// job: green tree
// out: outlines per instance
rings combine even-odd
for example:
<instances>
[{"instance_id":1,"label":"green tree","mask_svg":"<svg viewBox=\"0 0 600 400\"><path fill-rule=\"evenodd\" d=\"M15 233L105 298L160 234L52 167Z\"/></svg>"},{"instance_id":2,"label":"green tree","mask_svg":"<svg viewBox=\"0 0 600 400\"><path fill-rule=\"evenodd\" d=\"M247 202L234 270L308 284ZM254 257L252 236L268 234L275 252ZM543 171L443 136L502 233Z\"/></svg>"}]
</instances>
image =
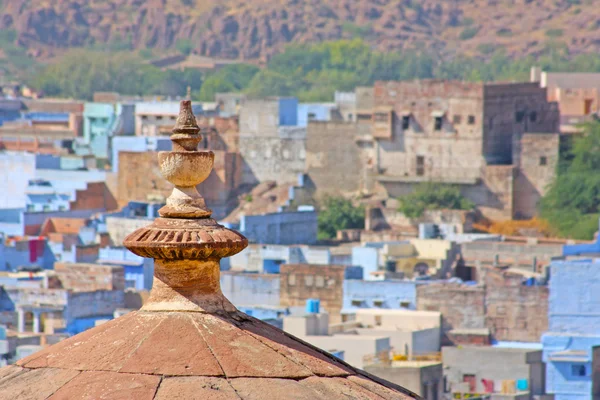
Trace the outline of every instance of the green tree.
<instances>
[{"instance_id":1,"label":"green tree","mask_svg":"<svg viewBox=\"0 0 600 400\"><path fill-rule=\"evenodd\" d=\"M359 229L364 228L365 211L363 206L354 206L350 200L339 197L329 197L324 200L319 212L318 219L318 237L320 240L334 238L338 230L347 229Z\"/></svg>"},{"instance_id":2,"label":"green tree","mask_svg":"<svg viewBox=\"0 0 600 400\"><path fill-rule=\"evenodd\" d=\"M399 198L399 211L411 218L416 218L421 217L426 210L446 209L465 210L469 210L474 208L474 204L462 195L458 187L450 185L438 184L429 182L418 185L413 193Z\"/></svg>"},{"instance_id":3,"label":"green tree","mask_svg":"<svg viewBox=\"0 0 600 400\"><path fill-rule=\"evenodd\" d=\"M152 94L167 77L165 73L154 67L145 63L137 56L127 53L119 53L97 52L81 50L72 50L55 62L47 66L30 80L30 84L35 88L43 90L48 96L71 97L81 99L91 99L95 91L117 91L124 94Z\"/></svg>"},{"instance_id":4,"label":"green tree","mask_svg":"<svg viewBox=\"0 0 600 400\"><path fill-rule=\"evenodd\" d=\"M224 67L218 71L207 76L199 91L193 94L194 99L204 101L214 101L215 93L236 92L245 90L249 85L251 81L259 71L259 68L253 65L245 64L233 64Z\"/></svg>"},{"instance_id":5,"label":"green tree","mask_svg":"<svg viewBox=\"0 0 600 400\"><path fill-rule=\"evenodd\" d=\"M596 121L583 125L584 135L574 139L572 150L565 155L559 164L557 175L540 204L540 212L542 217L546 219L559 235L576 239L591 239L598 228L598 218L600 214L600 176L597 172L600 167L600 122ZM565 157L569 157L570 161L564 161Z\"/></svg>"}]
</instances>

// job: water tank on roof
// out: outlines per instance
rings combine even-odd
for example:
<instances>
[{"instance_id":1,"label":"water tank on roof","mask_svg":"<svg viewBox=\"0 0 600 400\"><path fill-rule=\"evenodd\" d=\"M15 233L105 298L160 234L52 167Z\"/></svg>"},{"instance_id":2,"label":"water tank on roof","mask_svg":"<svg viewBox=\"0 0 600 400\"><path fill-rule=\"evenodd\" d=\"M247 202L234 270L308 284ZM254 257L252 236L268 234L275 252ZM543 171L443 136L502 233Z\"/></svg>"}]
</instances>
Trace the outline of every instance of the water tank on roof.
<instances>
[{"instance_id":1,"label":"water tank on roof","mask_svg":"<svg viewBox=\"0 0 600 400\"><path fill-rule=\"evenodd\" d=\"M307 299L306 306L306 312L309 314L318 314L320 311L320 300L318 299Z\"/></svg>"}]
</instances>

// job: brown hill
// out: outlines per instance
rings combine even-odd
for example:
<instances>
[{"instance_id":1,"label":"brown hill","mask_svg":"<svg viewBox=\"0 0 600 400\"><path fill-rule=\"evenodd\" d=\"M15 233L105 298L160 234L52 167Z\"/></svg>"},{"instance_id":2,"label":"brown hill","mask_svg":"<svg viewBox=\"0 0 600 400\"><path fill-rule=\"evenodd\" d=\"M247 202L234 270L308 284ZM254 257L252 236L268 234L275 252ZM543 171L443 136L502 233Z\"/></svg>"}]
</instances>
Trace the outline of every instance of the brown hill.
<instances>
[{"instance_id":1,"label":"brown hill","mask_svg":"<svg viewBox=\"0 0 600 400\"><path fill-rule=\"evenodd\" d=\"M595 0L437 0L153 0L3 0L0 12L0 31L16 30L18 44L27 48L36 56L48 55L61 48L113 44L139 49L144 48L170 49L186 45L198 54L241 59L265 59L282 49L288 42L315 42L360 36L379 49L388 51L409 48L426 48L439 53L488 54L496 47L504 46L513 57L538 53L552 41L566 44L572 53L597 52L600 47L600 18Z\"/></svg>"}]
</instances>

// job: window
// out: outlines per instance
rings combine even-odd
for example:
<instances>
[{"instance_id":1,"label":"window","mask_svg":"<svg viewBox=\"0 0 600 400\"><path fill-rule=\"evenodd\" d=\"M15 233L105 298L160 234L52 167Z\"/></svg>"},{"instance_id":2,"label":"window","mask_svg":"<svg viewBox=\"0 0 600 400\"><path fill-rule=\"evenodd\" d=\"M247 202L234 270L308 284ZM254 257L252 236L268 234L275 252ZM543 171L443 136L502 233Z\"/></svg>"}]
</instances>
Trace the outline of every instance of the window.
<instances>
[{"instance_id":1,"label":"window","mask_svg":"<svg viewBox=\"0 0 600 400\"><path fill-rule=\"evenodd\" d=\"M376 113L375 115L374 113L374 118L375 122L388 122L388 114L384 113Z\"/></svg>"},{"instance_id":2,"label":"window","mask_svg":"<svg viewBox=\"0 0 600 400\"><path fill-rule=\"evenodd\" d=\"M548 165L547 164L547 157L545 156L541 156L539 161L539 165L542 166Z\"/></svg>"},{"instance_id":3,"label":"window","mask_svg":"<svg viewBox=\"0 0 600 400\"><path fill-rule=\"evenodd\" d=\"M161 120L164 118L161 116L156 116L156 120Z\"/></svg>"},{"instance_id":4,"label":"window","mask_svg":"<svg viewBox=\"0 0 600 400\"><path fill-rule=\"evenodd\" d=\"M382 324L382 316L380 315L376 315L375 318L375 325L377 326L381 326Z\"/></svg>"},{"instance_id":5,"label":"window","mask_svg":"<svg viewBox=\"0 0 600 400\"><path fill-rule=\"evenodd\" d=\"M305 275L304 278L305 286L308 287L312 287L314 284L314 276L312 275Z\"/></svg>"},{"instance_id":6,"label":"window","mask_svg":"<svg viewBox=\"0 0 600 400\"><path fill-rule=\"evenodd\" d=\"M468 118L468 124L470 125L474 125L475 123L475 116L471 115L469 115Z\"/></svg>"},{"instance_id":7,"label":"window","mask_svg":"<svg viewBox=\"0 0 600 400\"><path fill-rule=\"evenodd\" d=\"M295 286L296 284L296 276L292 274L290 275L288 275L288 286Z\"/></svg>"},{"instance_id":8,"label":"window","mask_svg":"<svg viewBox=\"0 0 600 400\"><path fill-rule=\"evenodd\" d=\"M27 204L26 208L28 212L29 211L34 211L35 209L35 208L34 204Z\"/></svg>"},{"instance_id":9,"label":"window","mask_svg":"<svg viewBox=\"0 0 600 400\"><path fill-rule=\"evenodd\" d=\"M409 308L410 306L410 302L406 301L401 301L400 303L400 307L403 308Z\"/></svg>"},{"instance_id":10,"label":"window","mask_svg":"<svg viewBox=\"0 0 600 400\"><path fill-rule=\"evenodd\" d=\"M587 376L586 366L583 364L574 364L572 365L571 366L571 372L572 376L580 377L584 377Z\"/></svg>"},{"instance_id":11,"label":"window","mask_svg":"<svg viewBox=\"0 0 600 400\"><path fill-rule=\"evenodd\" d=\"M351 303L352 306L355 307L362 307L363 303L363 301L361 300L352 300Z\"/></svg>"},{"instance_id":12,"label":"window","mask_svg":"<svg viewBox=\"0 0 600 400\"><path fill-rule=\"evenodd\" d=\"M319 288L323 288L325 285L325 280L323 276L316 276L315 279L315 286Z\"/></svg>"},{"instance_id":13,"label":"window","mask_svg":"<svg viewBox=\"0 0 600 400\"><path fill-rule=\"evenodd\" d=\"M353 120L353 114L351 113L349 113L347 117L347 118L349 121Z\"/></svg>"},{"instance_id":14,"label":"window","mask_svg":"<svg viewBox=\"0 0 600 400\"><path fill-rule=\"evenodd\" d=\"M531 122L535 122L537 119L537 113L534 111L532 111L529 116Z\"/></svg>"},{"instance_id":15,"label":"window","mask_svg":"<svg viewBox=\"0 0 600 400\"><path fill-rule=\"evenodd\" d=\"M308 120L312 120L316 119L316 114L312 112L310 113L308 113Z\"/></svg>"},{"instance_id":16,"label":"window","mask_svg":"<svg viewBox=\"0 0 600 400\"><path fill-rule=\"evenodd\" d=\"M410 125L410 115L407 115L402 117L402 129L404 130L409 129Z\"/></svg>"},{"instance_id":17,"label":"window","mask_svg":"<svg viewBox=\"0 0 600 400\"><path fill-rule=\"evenodd\" d=\"M177 120L176 119L176 116L172 116L169 118L173 121Z\"/></svg>"},{"instance_id":18,"label":"window","mask_svg":"<svg viewBox=\"0 0 600 400\"><path fill-rule=\"evenodd\" d=\"M490 117L489 120L489 127L490 129L494 127L493 126L494 121L493 117Z\"/></svg>"},{"instance_id":19,"label":"window","mask_svg":"<svg viewBox=\"0 0 600 400\"><path fill-rule=\"evenodd\" d=\"M517 111L515 114L515 120L518 124L519 123L523 122L525 116L525 112L523 111Z\"/></svg>"},{"instance_id":20,"label":"window","mask_svg":"<svg viewBox=\"0 0 600 400\"><path fill-rule=\"evenodd\" d=\"M62 205L61 204L58 208L59 211L64 211L66 210L66 206Z\"/></svg>"},{"instance_id":21,"label":"window","mask_svg":"<svg viewBox=\"0 0 600 400\"><path fill-rule=\"evenodd\" d=\"M454 115L453 118L453 124L461 124L462 120L461 115Z\"/></svg>"},{"instance_id":22,"label":"window","mask_svg":"<svg viewBox=\"0 0 600 400\"><path fill-rule=\"evenodd\" d=\"M360 121L368 121L372 120L372 116L369 114L357 114L357 119Z\"/></svg>"},{"instance_id":23,"label":"window","mask_svg":"<svg viewBox=\"0 0 600 400\"><path fill-rule=\"evenodd\" d=\"M417 176L423 176L425 171L424 161L424 156L417 156L416 159L416 172Z\"/></svg>"},{"instance_id":24,"label":"window","mask_svg":"<svg viewBox=\"0 0 600 400\"><path fill-rule=\"evenodd\" d=\"M142 115L141 118L143 120L147 120L148 118L148 116L146 115Z\"/></svg>"},{"instance_id":25,"label":"window","mask_svg":"<svg viewBox=\"0 0 600 400\"><path fill-rule=\"evenodd\" d=\"M443 117L435 117L434 128L434 130L438 131L442 129L442 123L443 125L442 118Z\"/></svg>"},{"instance_id":26,"label":"window","mask_svg":"<svg viewBox=\"0 0 600 400\"><path fill-rule=\"evenodd\" d=\"M382 308L384 304L384 301L380 300L374 300L373 303L374 307Z\"/></svg>"}]
</instances>

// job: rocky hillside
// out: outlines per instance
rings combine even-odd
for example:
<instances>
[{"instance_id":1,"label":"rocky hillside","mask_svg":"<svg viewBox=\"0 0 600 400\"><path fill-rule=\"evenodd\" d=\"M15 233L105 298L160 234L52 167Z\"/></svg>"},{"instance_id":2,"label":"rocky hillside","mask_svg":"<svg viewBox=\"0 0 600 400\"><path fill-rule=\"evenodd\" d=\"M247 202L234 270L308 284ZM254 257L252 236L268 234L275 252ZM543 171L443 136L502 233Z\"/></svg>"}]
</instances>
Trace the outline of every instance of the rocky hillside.
<instances>
[{"instance_id":1,"label":"rocky hillside","mask_svg":"<svg viewBox=\"0 0 600 400\"><path fill-rule=\"evenodd\" d=\"M17 44L27 48L34 57L44 57L69 47L108 45L124 48L187 49L199 54L238 59L265 59L279 51L289 42L315 42L345 38L361 37L382 50L397 50L405 48L427 48L434 52L449 54L458 53L486 56L502 45L515 57L540 52L551 43L564 43L573 54L600 51L600 17L595 0L310 0L4 0L0 4L0 32L14 31Z\"/></svg>"}]
</instances>

